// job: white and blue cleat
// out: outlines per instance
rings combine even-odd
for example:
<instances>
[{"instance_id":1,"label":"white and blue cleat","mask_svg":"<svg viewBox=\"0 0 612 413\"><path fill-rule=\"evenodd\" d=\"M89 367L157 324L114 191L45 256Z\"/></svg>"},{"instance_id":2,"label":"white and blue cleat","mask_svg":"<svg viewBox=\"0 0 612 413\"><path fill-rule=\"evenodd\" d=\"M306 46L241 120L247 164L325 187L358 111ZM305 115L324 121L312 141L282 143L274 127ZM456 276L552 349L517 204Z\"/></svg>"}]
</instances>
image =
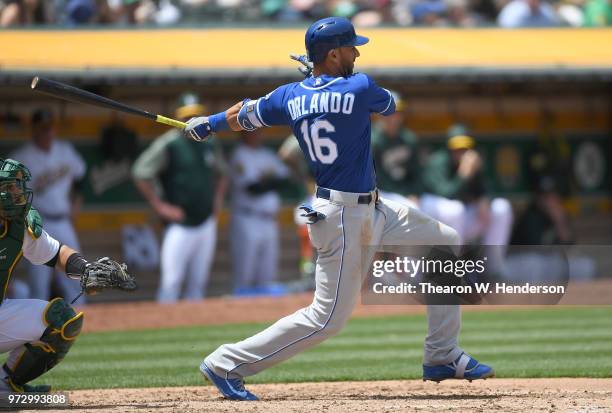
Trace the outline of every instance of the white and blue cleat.
<instances>
[{"instance_id":1,"label":"white and blue cleat","mask_svg":"<svg viewBox=\"0 0 612 413\"><path fill-rule=\"evenodd\" d=\"M495 372L490 366L480 363L475 359L463 352L456 360L448 364L431 366L423 365L423 381L433 381L438 382L449 379L462 379L470 381L494 377Z\"/></svg>"},{"instance_id":2,"label":"white and blue cleat","mask_svg":"<svg viewBox=\"0 0 612 413\"><path fill-rule=\"evenodd\" d=\"M213 384L214 384L224 397L232 400L245 401L255 401L259 400L257 396L245 389L243 379L226 379L215 374L203 361L200 366L200 370L203 376L209 380Z\"/></svg>"}]
</instances>

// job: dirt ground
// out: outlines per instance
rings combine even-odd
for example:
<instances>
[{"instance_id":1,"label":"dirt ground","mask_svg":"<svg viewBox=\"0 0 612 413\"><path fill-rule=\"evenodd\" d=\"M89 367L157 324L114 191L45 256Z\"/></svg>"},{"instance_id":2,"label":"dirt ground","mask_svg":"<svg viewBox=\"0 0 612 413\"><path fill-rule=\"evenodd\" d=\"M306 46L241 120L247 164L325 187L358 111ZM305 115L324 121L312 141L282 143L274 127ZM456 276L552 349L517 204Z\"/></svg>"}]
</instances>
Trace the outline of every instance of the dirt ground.
<instances>
[{"instance_id":1,"label":"dirt ground","mask_svg":"<svg viewBox=\"0 0 612 413\"><path fill-rule=\"evenodd\" d=\"M197 387L69 391L70 407L64 408L75 412L287 412L377 412L439 412L443 411L504 412L564 412L597 413L612 412L612 379L492 379L470 383L459 381L447 381L440 384L418 381L341 382L325 383L261 384L248 387L264 401L255 403L233 402L222 399L214 388L208 385ZM86 332L254 322L270 322L309 304L313 298L311 293L277 298L226 298L210 299L203 302L183 302L171 305L160 305L150 302L90 305L84 308L86 316L85 328ZM424 313L424 306L387 306L357 305L353 316L374 316ZM522 306L507 307L465 306L464 311L508 310L526 308Z\"/></svg>"},{"instance_id":2,"label":"dirt ground","mask_svg":"<svg viewBox=\"0 0 612 413\"><path fill-rule=\"evenodd\" d=\"M440 412L444 411L475 412L566 412L597 413L612 412L612 379L563 379L492 379L470 383L461 381L449 381L438 384L419 381L342 382L324 383L272 384L253 385L248 387L261 398L261 402L233 402L222 399L211 386L176 388L120 389L74 391L69 393L71 412L264 412L274 413L295 412L303 413L318 412L334 413L363 412L383 413L400 412Z\"/></svg>"}]
</instances>

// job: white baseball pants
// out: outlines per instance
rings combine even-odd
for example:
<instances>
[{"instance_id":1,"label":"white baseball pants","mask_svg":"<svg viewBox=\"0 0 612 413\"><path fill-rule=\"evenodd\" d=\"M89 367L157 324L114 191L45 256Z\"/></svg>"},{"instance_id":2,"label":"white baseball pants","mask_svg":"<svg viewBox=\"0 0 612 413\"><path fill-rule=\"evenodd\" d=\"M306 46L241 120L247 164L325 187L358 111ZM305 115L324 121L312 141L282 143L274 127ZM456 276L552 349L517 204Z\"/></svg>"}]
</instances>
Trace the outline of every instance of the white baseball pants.
<instances>
[{"instance_id":1,"label":"white baseball pants","mask_svg":"<svg viewBox=\"0 0 612 413\"><path fill-rule=\"evenodd\" d=\"M187 300L202 300L205 296L205 291L208 280L216 246L217 228L216 217L212 216L198 226L192 227L175 224L170 224L165 232L161 250L161 280L157 296L158 302L167 303L176 302L181 295L181 287L187 274L187 283L183 297Z\"/></svg>"},{"instance_id":2,"label":"white baseball pants","mask_svg":"<svg viewBox=\"0 0 612 413\"><path fill-rule=\"evenodd\" d=\"M490 203L490 219L488 225L483 225L478 219L477 204L466 204L458 200L454 200L431 194L424 194L420 201L420 209L425 213L457 230L463 243L468 243L478 238L482 238L482 245L508 245L513 218L512 207L506 198L493 198Z\"/></svg>"},{"instance_id":3,"label":"white baseball pants","mask_svg":"<svg viewBox=\"0 0 612 413\"><path fill-rule=\"evenodd\" d=\"M265 286L277 280L279 260L279 244L278 225L275 218L246 214L237 211L232 213L231 222L231 239L230 239L234 280L234 289Z\"/></svg>"},{"instance_id":4,"label":"white baseball pants","mask_svg":"<svg viewBox=\"0 0 612 413\"><path fill-rule=\"evenodd\" d=\"M10 352L7 361L8 366L12 368L25 349L24 343L38 343L46 328L43 318L44 311L48 303L47 301L32 299L5 299L0 306L0 353Z\"/></svg>"}]
</instances>

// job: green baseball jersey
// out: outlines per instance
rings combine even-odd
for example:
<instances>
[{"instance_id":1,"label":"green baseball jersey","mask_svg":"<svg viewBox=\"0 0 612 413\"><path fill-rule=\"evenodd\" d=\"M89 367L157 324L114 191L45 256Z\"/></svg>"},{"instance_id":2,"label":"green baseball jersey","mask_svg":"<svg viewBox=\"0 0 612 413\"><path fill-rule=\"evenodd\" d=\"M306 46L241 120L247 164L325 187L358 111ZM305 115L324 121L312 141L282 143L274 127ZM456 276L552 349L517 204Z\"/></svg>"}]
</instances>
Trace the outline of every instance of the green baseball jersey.
<instances>
[{"instance_id":1,"label":"green baseball jersey","mask_svg":"<svg viewBox=\"0 0 612 413\"><path fill-rule=\"evenodd\" d=\"M23 255L23 248L24 238L26 231L33 239L37 239L42 234L42 221L39 214L35 209L31 208L25 219L21 220L0 220L0 303L6 298L8 287L13 270Z\"/></svg>"},{"instance_id":2,"label":"green baseball jersey","mask_svg":"<svg viewBox=\"0 0 612 413\"><path fill-rule=\"evenodd\" d=\"M181 207L185 213L185 219L181 224L188 226L197 226L206 220L213 212L214 195L216 187L216 176L224 171L225 167L221 152L213 140L203 143L193 141L184 137L180 131L173 129L159 137L139 156L133 167L133 176L138 179L150 180L156 182L162 199L167 202Z\"/></svg>"},{"instance_id":3,"label":"green baseball jersey","mask_svg":"<svg viewBox=\"0 0 612 413\"><path fill-rule=\"evenodd\" d=\"M457 167L453 165L449 151L446 149L440 149L432 154L429 158L423 173L423 180L426 191L436 195L451 199L457 199L467 203L486 195L485 180L482 171L469 179L465 179L457 174Z\"/></svg>"},{"instance_id":4,"label":"green baseball jersey","mask_svg":"<svg viewBox=\"0 0 612 413\"><path fill-rule=\"evenodd\" d=\"M375 126L372 131L372 145L376 167L377 183L377 187L384 191L397 193L403 195L417 195L421 194L422 190L420 171L421 166L419 161L417 139L416 135L410 129L401 129L400 134L395 137L387 136L380 126Z\"/></svg>"}]
</instances>

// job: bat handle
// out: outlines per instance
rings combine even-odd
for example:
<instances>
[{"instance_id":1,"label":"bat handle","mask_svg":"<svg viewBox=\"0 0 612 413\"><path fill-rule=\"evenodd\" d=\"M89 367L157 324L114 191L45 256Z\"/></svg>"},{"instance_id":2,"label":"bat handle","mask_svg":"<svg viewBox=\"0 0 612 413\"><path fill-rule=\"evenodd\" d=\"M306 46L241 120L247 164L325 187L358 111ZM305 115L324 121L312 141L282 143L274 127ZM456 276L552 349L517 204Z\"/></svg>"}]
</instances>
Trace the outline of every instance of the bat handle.
<instances>
[{"instance_id":1,"label":"bat handle","mask_svg":"<svg viewBox=\"0 0 612 413\"><path fill-rule=\"evenodd\" d=\"M184 129L186 127L186 123L160 115L157 115L155 121L156 119L156 122L172 126L180 129Z\"/></svg>"}]
</instances>

